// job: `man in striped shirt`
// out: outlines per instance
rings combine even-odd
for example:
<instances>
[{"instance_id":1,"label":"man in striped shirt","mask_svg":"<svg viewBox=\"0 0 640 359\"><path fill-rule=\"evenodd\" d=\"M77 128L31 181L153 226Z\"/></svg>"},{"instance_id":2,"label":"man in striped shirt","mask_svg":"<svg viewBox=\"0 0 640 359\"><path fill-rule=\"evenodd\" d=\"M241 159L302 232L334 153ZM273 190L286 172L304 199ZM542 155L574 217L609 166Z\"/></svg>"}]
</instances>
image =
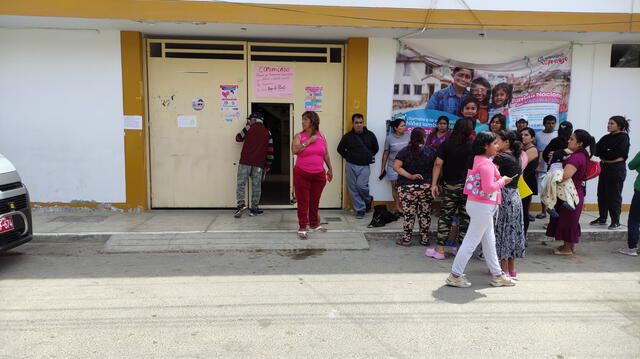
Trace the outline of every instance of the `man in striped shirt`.
<instances>
[{"instance_id":1,"label":"man in striped shirt","mask_svg":"<svg viewBox=\"0 0 640 359\"><path fill-rule=\"evenodd\" d=\"M274 149L271 134L264 125L263 121L263 117L261 113L255 112L248 117L246 126L236 136L236 142L243 142L237 175L237 188L236 192L237 206L234 216L239 219L248 208L251 216L255 216L263 213L258 207L261 194L261 185L263 174L269 171L274 158ZM251 181L251 208L247 207L245 200L245 187L250 177Z\"/></svg>"}]
</instances>

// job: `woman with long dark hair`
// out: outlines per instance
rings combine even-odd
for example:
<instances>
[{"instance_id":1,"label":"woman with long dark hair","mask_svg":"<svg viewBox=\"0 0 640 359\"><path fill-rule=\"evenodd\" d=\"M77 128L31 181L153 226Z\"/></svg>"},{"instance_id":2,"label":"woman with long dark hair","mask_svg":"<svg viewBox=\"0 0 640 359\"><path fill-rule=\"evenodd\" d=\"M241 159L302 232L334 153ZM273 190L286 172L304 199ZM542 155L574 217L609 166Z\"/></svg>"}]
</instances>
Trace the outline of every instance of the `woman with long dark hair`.
<instances>
[{"instance_id":1,"label":"woman with long dark hair","mask_svg":"<svg viewBox=\"0 0 640 359\"><path fill-rule=\"evenodd\" d=\"M297 213L299 225L298 237L303 240L308 239L308 224L313 231L326 232L326 228L320 225L318 211L321 194L327 180L332 181L332 168L325 138L319 130L320 119L317 113L312 111L307 111L302 114L302 131L294 136L291 146L292 153L297 156L295 163L293 181L297 204ZM325 173L325 163L328 168Z\"/></svg>"},{"instance_id":2,"label":"woman with long dark hair","mask_svg":"<svg viewBox=\"0 0 640 359\"><path fill-rule=\"evenodd\" d=\"M524 257L525 241L524 226L522 204L518 188L518 181L522 171L520 156L522 152L522 144L518 139L516 132L512 131L498 131L497 135L499 146L499 153L494 157L493 162L498 168L501 176L510 177L512 181L501 189L502 202L499 204L498 211L495 221L496 251L503 272L507 273L512 277L516 277L515 259Z\"/></svg>"},{"instance_id":3,"label":"woman with long dark hair","mask_svg":"<svg viewBox=\"0 0 640 359\"><path fill-rule=\"evenodd\" d=\"M626 168L625 163L628 157L630 147L629 132L629 124L626 118L622 116L614 116L609 119L607 128L608 134L604 136L597 142L595 156L600 157L601 161L601 172L599 176L597 194L598 201L599 217L590 223L592 225L605 225L607 221L607 214L611 215L611 223L607 229L616 229L620 227L620 216L622 201L622 196L623 184L626 177Z\"/></svg>"},{"instance_id":4,"label":"woman with long dark hair","mask_svg":"<svg viewBox=\"0 0 640 359\"><path fill-rule=\"evenodd\" d=\"M471 175L467 178L469 185L469 193L467 199L466 209L470 216L470 224L461 246L454 260L451 272L446 281L446 285L458 287L468 287L472 285L465 277L464 270L476 247L481 241L485 260L493 277L490 284L494 286L512 286L516 283L503 272L499 264L496 252L494 228L494 217L501 201L501 189L513 180L509 177L500 175L499 171L489 158L496 156L498 148L498 142L494 133L486 131L482 131L475 136L472 145L472 151L475 156Z\"/></svg>"},{"instance_id":5,"label":"woman with long dark hair","mask_svg":"<svg viewBox=\"0 0 640 359\"><path fill-rule=\"evenodd\" d=\"M462 118L457 120L450 136L438 149L432 175L431 191L434 198L442 194L440 213L437 230L437 245L433 248L428 248L424 255L441 260L445 258L445 245L450 236L452 223L452 219L456 217L458 221L458 233L457 240L459 246L466 233L469 223L469 217L465 208L467 199L463 192L466 175L473 162L472 141L470 137L473 131L473 119ZM453 253L457 253L457 248L453 248Z\"/></svg>"},{"instance_id":6,"label":"woman with long dark hair","mask_svg":"<svg viewBox=\"0 0 640 359\"><path fill-rule=\"evenodd\" d=\"M449 118L446 116L440 116L437 121L436 126L426 138L426 145L432 147L436 149L448 138L450 134L449 127Z\"/></svg>"},{"instance_id":7,"label":"woman with long dark hair","mask_svg":"<svg viewBox=\"0 0 640 359\"><path fill-rule=\"evenodd\" d=\"M393 133L387 135L385 139L381 165L381 178L382 174L389 181L391 186L392 196L396 205L396 211L400 213L400 204L397 189L397 184L398 174L393 169L393 162L398 152L405 147L406 147L410 139L410 135L406 128L406 121L402 118L391 121L390 126L393 130Z\"/></svg>"},{"instance_id":8,"label":"woman with long dark hair","mask_svg":"<svg viewBox=\"0 0 640 359\"><path fill-rule=\"evenodd\" d=\"M398 192L404 217L404 232L401 239L397 240L396 244L409 247L412 243L412 233L416 216L418 217L420 232L420 244L427 245L429 240L428 233L430 226L431 204L433 200L430 187L433 165L435 158L435 150L424 144L425 138L425 131L421 128L415 128L411 133L411 138L408 146L401 150L397 155L394 161L393 168L398 174Z\"/></svg>"},{"instance_id":9,"label":"woman with long dark hair","mask_svg":"<svg viewBox=\"0 0 640 359\"><path fill-rule=\"evenodd\" d=\"M578 193L579 200L574 210L567 208L558 200L554 208L560 216L551 218L545 235L556 239L565 243L554 250L552 254L559 255L572 255L575 251L575 246L579 241L581 231L579 221L582 211L584 202L585 190L584 180L590 159L592 155L595 145L595 140L586 130L578 129L573 132L569 139L567 148L573 153L567 159L563 161L563 175L562 180L571 178Z\"/></svg>"},{"instance_id":10,"label":"woman with long dark hair","mask_svg":"<svg viewBox=\"0 0 640 359\"><path fill-rule=\"evenodd\" d=\"M536 170L539 165L539 153L535 145L535 141L536 135L534 130L526 126L520 133L523 145L523 150L527 157L528 161L526 167L524 168L522 177L527 185L531 190L532 194L522 199L524 227L525 238L528 231L530 219L529 212L532 196L538 194Z\"/></svg>"}]
</instances>

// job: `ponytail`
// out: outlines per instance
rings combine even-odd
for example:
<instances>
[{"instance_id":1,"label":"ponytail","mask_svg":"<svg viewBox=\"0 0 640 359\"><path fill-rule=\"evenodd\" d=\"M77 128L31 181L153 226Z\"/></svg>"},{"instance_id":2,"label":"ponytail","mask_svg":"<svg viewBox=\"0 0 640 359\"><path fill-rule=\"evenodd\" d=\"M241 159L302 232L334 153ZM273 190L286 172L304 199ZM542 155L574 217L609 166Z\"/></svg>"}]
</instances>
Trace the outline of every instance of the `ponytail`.
<instances>
[{"instance_id":1,"label":"ponytail","mask_svg":"<svg viewBox=\"0 0 640 359\"><path fill-rule=\"evenodd\" d=\"M589 147L588 153L590 159L596 151L596 141L594 137L589 134L586 130L578 129L573 132L577 142L582 144L583 149L587 150L587 147Z\"/></svg>"},{"instance_id":2,"label":"ponytail","mask_svg":"<svg viewBox=\"0 0 640 359\"><path fill-rule=\"evenodd\" d=\"M419 153L420 146L424 144L425 142L425 131L423 128L417 127L419 128L414 128L411 133L409 145L411 152L414 157L416 157Z\"/></svg>"},{"instance_id":3,"label":"ponytail","mask_svg":"<svg viewBox=\"0 0 640 359\"><path fill-rule=\"evenodd\" d=\"M626 118L622 116L617 115L611 117L610 120L614 121L618 126L622 132L629 133L629 122Z\"/></svg>"},{"instance_id":4,"label":"ponytail","mask_svg":"<svg viewBox=\"0 0 640 359\"><path fill-rule=\"evenodd\" d=\"M504 141L507 141L509 144L509 148L514 156L519 159L523 149L523 144L518 138L518 134L514 131L507 130L507 131L501 130L497 131L496 135Z\"/></svg>"}]
</instances>

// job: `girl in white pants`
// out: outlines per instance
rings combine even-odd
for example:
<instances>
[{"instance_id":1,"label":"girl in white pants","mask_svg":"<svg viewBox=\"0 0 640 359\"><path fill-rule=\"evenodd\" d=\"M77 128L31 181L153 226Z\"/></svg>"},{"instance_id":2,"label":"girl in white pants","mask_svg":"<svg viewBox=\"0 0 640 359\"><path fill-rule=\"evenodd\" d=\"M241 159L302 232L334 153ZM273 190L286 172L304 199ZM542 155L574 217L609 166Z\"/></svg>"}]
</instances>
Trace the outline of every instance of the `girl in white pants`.
<instances>
[{"instance_id":1,"label":"girl in white pants","mask_svg":"<svg viewBox=\"0 0 640 359\"><path fill-rule=\"evenodd\" d=\"M494 225L493 219L501 200L500 189L512 181L508 176L501 177L497 168L489 158L495 156L498 150L498 144L495 133L484 131L477 134L472 145L472 149L475 156L473 167L469 174L465 183L465 194L468 194L466 209L470 217L470 222L467 232L454 260L451 273L446 281L447 285L457 287L468 287L472 285L465 277L464 270L478 244L482 241L483 254L492 276L491 286L512 286L516 284L507 276L503 273L498 261L495 244Z\"/></svg>"}]
</instances>

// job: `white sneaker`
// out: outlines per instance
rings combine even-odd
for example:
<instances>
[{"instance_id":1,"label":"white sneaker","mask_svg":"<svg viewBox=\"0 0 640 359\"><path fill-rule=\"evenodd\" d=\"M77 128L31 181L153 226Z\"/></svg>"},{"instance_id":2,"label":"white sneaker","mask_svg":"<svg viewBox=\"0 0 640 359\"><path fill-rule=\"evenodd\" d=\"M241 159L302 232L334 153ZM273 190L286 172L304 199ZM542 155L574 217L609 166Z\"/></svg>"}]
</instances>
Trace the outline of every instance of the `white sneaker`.
<instances>
[{"instance_id":1,"label":"white sneaker","mask_svg":"<svg viewBox=\"0 0 640 359\"><path fill-rule=\"evenodd\" d=\"M448 278L446 280L446 284L449 286L464 288L469 287L472 285L466 278L463 274L462 276L456 277L452 274L450 274Z\"/></svg>"},{"instance_id":2,"label":"white sneaker","mask_svg":"<svg viewBox=\"0 0 640 359\"><path fill-rule=\"evenodd\" d=\"M638 249L636 248L632 249L622 247L624 248L619 248L617 251L617 253L623 254L631 256L638 256Z\"/></svg>"},{"instance_id":3,"label":"white sneaker","mask_svg":"<svg viewBox=\"0 0 640 359\"><path fill-rule=\"evenodd\" d=\"M515 282L512 279L512 278L505 274L503 274L499 276L494 276L490 284L495 287L508 286L515 286Z\"/></svg>"}]
</instances>

